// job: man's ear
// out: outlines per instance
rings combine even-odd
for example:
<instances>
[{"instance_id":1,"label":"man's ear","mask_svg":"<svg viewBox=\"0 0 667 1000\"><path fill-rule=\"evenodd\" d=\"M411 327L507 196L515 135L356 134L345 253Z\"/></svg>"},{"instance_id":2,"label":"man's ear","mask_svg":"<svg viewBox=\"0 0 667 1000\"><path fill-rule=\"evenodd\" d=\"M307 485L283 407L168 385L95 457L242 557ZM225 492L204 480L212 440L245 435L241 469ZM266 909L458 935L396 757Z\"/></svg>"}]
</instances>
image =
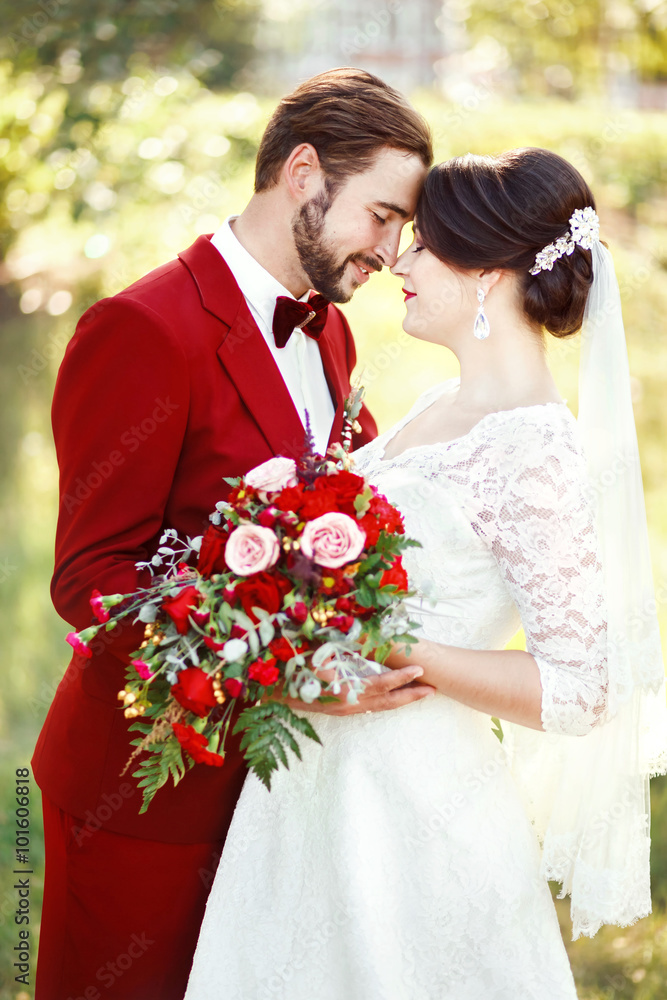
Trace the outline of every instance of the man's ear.
<instances>
[{"instance_id":1,"label":"man's ear","mask_svg":"<svg viewBox=\"0 0 667 1000\"><path fill-rule=\"evenodd\" d=\"M294 148L284 163L282 170L282 175L290 195L295 201L304 202L314 195L315 191L321 187L322 171L317 151L311 144L303 143Z\"/></svg>"}]
</instances>

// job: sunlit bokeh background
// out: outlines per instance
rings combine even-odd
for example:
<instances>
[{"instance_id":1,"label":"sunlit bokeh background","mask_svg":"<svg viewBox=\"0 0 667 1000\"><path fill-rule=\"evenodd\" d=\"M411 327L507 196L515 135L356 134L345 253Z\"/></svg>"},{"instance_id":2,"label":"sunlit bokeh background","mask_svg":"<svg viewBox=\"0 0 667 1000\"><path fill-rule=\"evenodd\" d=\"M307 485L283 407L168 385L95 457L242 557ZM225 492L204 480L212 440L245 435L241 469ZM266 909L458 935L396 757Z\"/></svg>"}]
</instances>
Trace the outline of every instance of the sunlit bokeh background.
<instances>
[{"instance_id":1,"label":"sunlit bokeh background","mask_svg":"<svg viewBox=\"0 0 667 1000\"><path fill-rule=\"evenodd\" d=\"M664 333L667 299L667 8L666 0L506 0L499 2L378 0L372 5L349 0L108 0L104 4L51 0L18 4L0 0L0 211L2 250L0 269L0 507L0 621L3 661L0 695L0 773L3 779L0 872L0 1000L32 998L32 990L14 982L13 799L14 768L25 766L68 656L64 624L51 608L49 592L57 498L57 470L50 431L49 406L57 369L78 317L90 303L118 291L242 209L251 192L253 163L260 135L277 98L302 78L339 64L368 68L407 92L433 125L437 160L468 151L491 152L521 145L544 145L572 159L597 194L603 234L614 254L622 290L661 624L667 622L667 487L665 480L667 361ZM653 916L628 929L609 929L569 947L581 998L656 999L667 997L667 790L658 779L653 796ZM440 349L401 337L402 299L399 282L383 274L361 289L345 310L352 322L370 404L383 430L407 409L422 389L457 372L455 362ZM554 346L551 359L562 393L577 411L577 341ZM32 787L33 932L38 931L43 852L38 790ZM567 940L567 908L558 904Z\"/></svg>"}]
</instances>

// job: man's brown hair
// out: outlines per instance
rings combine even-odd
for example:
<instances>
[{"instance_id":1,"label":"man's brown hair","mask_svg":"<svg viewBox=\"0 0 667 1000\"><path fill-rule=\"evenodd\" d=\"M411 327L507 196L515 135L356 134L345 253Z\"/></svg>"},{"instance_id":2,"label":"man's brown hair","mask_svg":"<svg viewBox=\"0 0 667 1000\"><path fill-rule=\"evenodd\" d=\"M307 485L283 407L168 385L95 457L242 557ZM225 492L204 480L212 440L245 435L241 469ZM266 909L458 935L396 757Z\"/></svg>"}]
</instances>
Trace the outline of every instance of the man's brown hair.
<instances>
[{"instance_id":1,"label":"man's brown hair","mask_svg":"<svg viewBox=\"0 0 667 1000\"><path fill-rule=\"evenodd\" d=\"M316 150L331 193L350 175L362 172L370 167L381 148L388 147L418 156L427 168L432 164L433 156L430 130L426 121L400 93L374 75L356 68L337 68L310 78L280 101L262 137L256 162L255 192L266 190L277 184L282 165L295 147L302 143L311 144Z\"/></svg>"}]
</instances>

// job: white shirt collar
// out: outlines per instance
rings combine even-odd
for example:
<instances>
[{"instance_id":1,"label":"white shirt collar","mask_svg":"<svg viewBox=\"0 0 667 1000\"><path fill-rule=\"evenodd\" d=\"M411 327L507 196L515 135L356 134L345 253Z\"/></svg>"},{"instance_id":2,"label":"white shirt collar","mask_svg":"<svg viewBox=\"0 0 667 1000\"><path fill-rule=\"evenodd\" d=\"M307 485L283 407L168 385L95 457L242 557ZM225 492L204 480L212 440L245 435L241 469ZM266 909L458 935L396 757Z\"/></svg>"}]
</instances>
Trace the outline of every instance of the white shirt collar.
<instances>
[{"instance_id":1,"label":"white shirt collar","mask_svg":"<svg viewBox=\"0 0 667 1000\"><path fill-rule=\"evenodd\" d=\"M295 297L249 253L236 237L230 225L238 216L233 215L228 217L213 236L211 242L225 259L247 302L259 316L268 330L272 330L273 318L277 297L282 296ZM298 301L306 301L310 293L309 289Z\"/></svg>"}]
</instances>

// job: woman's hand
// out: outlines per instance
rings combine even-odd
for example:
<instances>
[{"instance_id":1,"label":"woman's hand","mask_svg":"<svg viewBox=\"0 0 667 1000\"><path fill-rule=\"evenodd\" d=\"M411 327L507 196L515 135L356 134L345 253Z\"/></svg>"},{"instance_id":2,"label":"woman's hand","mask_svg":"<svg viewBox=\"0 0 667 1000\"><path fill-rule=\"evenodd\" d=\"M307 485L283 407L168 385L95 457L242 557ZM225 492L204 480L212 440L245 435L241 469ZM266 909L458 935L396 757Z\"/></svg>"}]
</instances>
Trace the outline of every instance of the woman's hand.
<instances>
[{"instance_id":1,"label":"woman's hand","mask_svg":"<svg viewBox=\"0 0 667 1000\"><path fill-rule=\"evenodd\" d=\"M342 684L338 695L333 696L336 700L323 703L316 700L309 704L299 699L265 695L261 701L276 700L285 703L292 709L338 716L344 716L369 712L388 711L435 694L435 689L429 685L417 683L417 679L423 674L422 667L415 665L408 665L379 675L366 678L363 692L359 694L357 703L347 703L347 696L349 689L348 684ZM334 669L319 668L317 672L318 677L327 682L333 680L335 673Z\"/></svg>"}]
</instances>

